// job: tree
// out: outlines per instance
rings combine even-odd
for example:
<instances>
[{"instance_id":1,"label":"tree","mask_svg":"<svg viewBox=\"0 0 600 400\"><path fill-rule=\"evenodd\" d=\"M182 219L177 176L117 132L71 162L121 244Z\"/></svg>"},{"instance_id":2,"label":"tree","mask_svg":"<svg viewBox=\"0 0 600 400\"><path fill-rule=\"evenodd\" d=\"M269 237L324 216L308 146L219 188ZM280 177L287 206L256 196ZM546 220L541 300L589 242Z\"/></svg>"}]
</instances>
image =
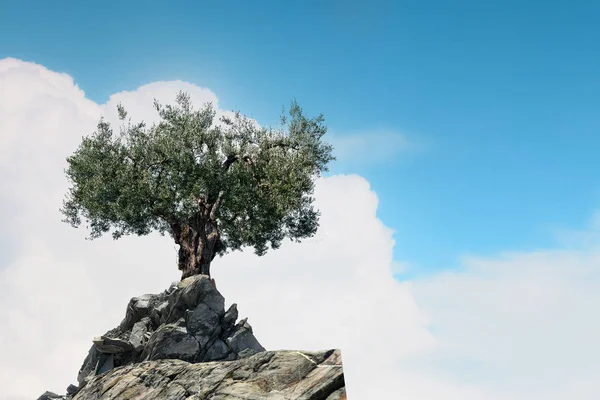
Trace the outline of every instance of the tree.
<instances>
[{"instance_id":1,"label":"tree","mask_svg":"<svg viewBox=\"0 0 600 400\"><path fill-rule=\"evenodd\" d=\"M254 247L256 255L263 255L269 248L278 249L285 237L295 241L314 236L318 227L319 212L313 208L314 181L333 159L332 146L321 140L327 129L322 115L308 119L294 100L291 105L288 118L282 115L282 129L262 128L238 112L231 118L223 117L215 124L215 112L209 103L199 110L193 110L188 94L179 92L174 106L154 103L161 121L148 127L143 122L123 124L118 135L114 133L109 123L101 119L94 133L83 139L79 147L67 160L68 166L65 172L71 184L60 211L65 217L64 221L78 228L83 217L91 230L88 239L93 240L112 230L114 240L129 234L146 235L155 230L164 235L166 231L179 247L178 267L182 272L182 279L197 274L210 275L210 266L216 254L222 255L246 246ZM126 112L120 104L118 108L120 120L126 119Z\"/></svg>"}]
</instances>

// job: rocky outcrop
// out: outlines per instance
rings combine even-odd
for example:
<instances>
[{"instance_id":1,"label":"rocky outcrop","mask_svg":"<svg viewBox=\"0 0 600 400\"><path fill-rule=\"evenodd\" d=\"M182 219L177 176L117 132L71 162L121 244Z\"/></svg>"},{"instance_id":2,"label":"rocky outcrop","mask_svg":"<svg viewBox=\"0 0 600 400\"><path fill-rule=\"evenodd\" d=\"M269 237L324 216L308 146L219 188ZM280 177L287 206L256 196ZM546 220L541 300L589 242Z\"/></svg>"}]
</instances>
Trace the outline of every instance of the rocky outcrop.
<instances>
[{"instance_id":1,"label":"rocky outcrop","mask_svg":"<svg viewBox=\"0 0 600 400\"><path fill-rule=\"evenodd\" d=\"M165 292L132 298L128 304L125 317L119 326L94 339L78 375L78 386L70 385L64 397L48 391L37 400L64 399L197 399L289 399L334 400L345 398L345 391L340 352L334 350L316 353L289 351L266 352L254 336L252 328L245 318L237 323L238 313L236 303L225 311L223 298L208 276L197 275L173 284Z\"/></svg>"},{"instance_id":2,"label":"rocky outcrop","mask_svg":"<svg viewBox=\"0 0 600 400\"><path fill-rule=\"evenodd\" d=\"M258 399L286 400L291 399L318 400L337 400L346 399L340 352L336 350L316 353L290 351L262 352L245 359L228 362L213 362L192 364L182 360L168 360L148 361L114 369L89 381L85 387L76 394L73 400L120 399L168 400L199 399L223 400L228 399Z\"/></svg>"},{"instance_id":3,"label":"rocky outcrop","mask_svg":"<svg viewBox=\"0 0 600 400\"><path fill-rule=\"evenodd\" d=\"M83 387L93 377L118 367L140 362L164 359L176 359L193 363L221 360L233 360L265 350L253 335L252 328L245 319L236 324L238 316L237 306L233 304L226 312L224 308L224 299L207 276L197 275L173 285L163 293L155 295L149 294L132 298L128 304L125 317L118 327L93 340L93 344L80 370L78 378L79 388Z\"/></svg>"}]
</instances>

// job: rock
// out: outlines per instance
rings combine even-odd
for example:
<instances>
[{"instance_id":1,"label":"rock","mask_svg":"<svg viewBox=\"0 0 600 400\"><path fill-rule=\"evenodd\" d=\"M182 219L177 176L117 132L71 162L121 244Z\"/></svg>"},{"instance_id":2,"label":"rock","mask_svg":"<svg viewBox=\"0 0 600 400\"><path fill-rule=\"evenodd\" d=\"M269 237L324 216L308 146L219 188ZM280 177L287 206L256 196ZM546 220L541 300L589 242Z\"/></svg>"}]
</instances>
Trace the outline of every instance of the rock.
<instances>
[{"instance_id":1,"label":"rock","mask_svg":"<svg viewBox=\"0 0 600 400\"><path fill-rule=\"evenodd\" d=\"M209 293L203 298L202 297L202 302L207 305L215 312L216 312L219 317L223 316L225 312L224 308L225 300L223 296L215 289L215 290Z\"/></svg>"},{"instance_id":2,"label":"rock","mask_svg":"<svg viewBox=\"0 0 600 400\"><path fill-rule=\"evenodd\" d=\"M247 358L258 353L258 351L251 349L245 349L238 353L238 359Z\"/></svg>"},{"instance_id":3,"label":"rock","mask_svg":"<svg viewBox=\"0 0 600 400\"><path fill-rule=\"evenodd\" d=\"M207 305L202 303L192 310L188 310L186 313L187 328L190 333L194 335L200 333L206 336L210 336L219 324L219 317L216 312Z\"/></svg>"},{"instance_id":4,"label":"rock","mask_svg":"<svg viewBox=\"0 0 600 400\"><path fill-rule=\"evenodd\" d=\"M175 359L193 361L200 349L199 343L193 336L188 333L186 329L179 326L170 325L164 325L154 332L150 338L142 356L142 360Z\"/></svg>"},{"instance_id":5,"label":"rock","mask_svg":"<svg viewBox=\"0 0 600 400\"><path fill-rule=\"evenodd\" d=\"M93 342L97 349L102 353L112 354L117 353L127 352L133 350L133 346L129 341L117 338L113 338L101 336L100 338L94 338Z\"/></svg>"},{"instance_id":6,"label":"rock","mask_svg":"<svg viewBox=\"0 0 600 400\"><path fill-rule=\"evenodd\" d=\"M251 357L229 362L189 363L179 360L165 360L147 361L114 369L106 374L93 379L73 397L73 400L90 400L103 399L108 400L142 398L146 400L169 399L194 399L198 400L213 399L302 399L341 400L346 399L344 379L339 349L321 352L273 351L259 353Z\"/></svg>"},{"instance_id":7,"label":"rock","mask_svg":"<svg viewBox=\"0 0 600 400\"><path fill-rule=\"evenodd\" d=\"M347 400L346 391L345 387L341 387L341 388L330 394L325 400Z\"/></svg>"},{"instance_id":8,"label":"rock","mask_svg":"<svg viewBox=\"0 0 600 400\"><path fill-rule=\"evenodd\" d=\"M179 281L173 281L170 286L165 292L166 294L170 294L171 293L177 289L179 284Z\"/></svg>"},{"instance_id":9,"label":"rock","mask_svg":"<svg viewBox=\"0 0 600 400\"><path fill-rule=\"evenodd\" d=\"M252 333L251 327L244 320L244 324L237 329L232 335L225 340L227 344L231 350L238 354L247 349L252 350L256 352L261 352L265 350L260 344L257 340Z\"/></svg>"},{"instance_id":10,"label":"rock","mask_svg":"<svg viewBox=\"0 0 600 400\"><path fill-rule=\"evenodd\" d=\"M168 305L168 301L163 301L150 311L150 317L154 325L158 326L161 322L162 317Z\"/></svg>"},{"instance_id":11,"label":"rock","mask_svg":"<svg viewBox=\"0 0 600 400\"><path fill-rule=\"evenodd\" d=\"M73 395L77 393L78 389L78 387L72 384L70 384L67 388L66 390L67 394L72 396Z\"/></svg>"},{"instance_id":12,"label":"rock","mask_svg":"<svg viewBox=\"0 0 600 400\"><path fill-rule=\"evenodd\" d=\"M90 349L86 358L85 358L81 368L80 368L77 379L80 386L81 386L85 378L90 374L94 374L97 368L98 361L100 353L93 344Z\"/></svg>"},{"instance_id":13,"label":"rock","mask_svg":"<svg viewBox=\"0 0 600 400\"><path fill-rule=\"evenodd\" d=\"M62 396L52 392L46 391L45 393L40 396L37 400L52 400L65 399L65 396Z\"/></svg>"},{"instance_id":14,"label":"rock","mask_svg":"<svg viewBox=\"0 0 600 400\"><path fill-rule=\"evenodd\" d=\"M245 318L236 323L238 316L237 304L232 304L225 312L224 299L207 276L198 275L173 284L162 293L145 295L132 298L127 305L125 317L117 327L94 339L77 377L78 386L69 385L67 398L47 392L44 399L72 399L126 399L130 398L159 399L222 399L233 398L256 399L282 399L300 398L326 400L345 400L341 361L334 351L315 353L303 353L285 351L267 352L254 336L252 327Z\"/></svg>"},{"instance_id":15,"label":"rock","mask_svg":"<svg viewBox=\"0 0 600 400\"><path fill-rule=\"evenodd\" d=\"M137 351L142 351L147 340L146 334L149 333L149 329L151 326L152 321L149 317L145 317L140 321L135 323L133 327L129 338L129 342L133 348Z\"/></svg>"},{"instance_id":16,"label":"rock","mask_svg":"<svg viewBox=\"0 0 600 400\"><path fill-rule=\"evenodd\" d=\"M99 361L97 365L97 369L95 370L95 374L98 375L104 373L113 369L115 365L114 359L114 355L112 354L101 354Z\"/></svg>"},{"instance_id":17,"label":"rock","mask_svg":"<svg viewBox=\"0 0 600 400\"><path fill-rule=\"evenodd\" d=\"M229 355L230 351L229 347L221 340L218 338L208 350L205 355L202 361L206 362L218 360L223 360Z\"/></svg>"},{"instance_id":18,"label":"rock","mask_svg":"<svg viewBox=\"0 0 600 400\"><path fill-rule=\"evenodd\" d=\"M237 304L233 303L230 307L226 312L224 315L223 320L223 325L230 326L234 326L238 316Z\"/></svg>"}]
</instances>

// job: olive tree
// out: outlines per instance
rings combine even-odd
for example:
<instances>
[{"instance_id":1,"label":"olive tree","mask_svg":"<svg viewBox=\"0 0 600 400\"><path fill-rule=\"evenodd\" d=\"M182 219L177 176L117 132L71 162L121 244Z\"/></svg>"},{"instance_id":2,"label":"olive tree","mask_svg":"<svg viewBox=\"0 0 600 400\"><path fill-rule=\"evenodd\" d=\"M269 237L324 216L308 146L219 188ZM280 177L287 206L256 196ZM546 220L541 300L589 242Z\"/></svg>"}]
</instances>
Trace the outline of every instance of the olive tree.
<instances>
[{"instance_id":1,"label":"olive tree","mask_svg":"<svg viewBox=\"0 0 600 400\"><path fill-rule=\"evenodd\" d=\"M148 126L143 122L132 124L123 122L117 134L104 118L98 123L96 131L83 139L76 151L67 160L66 176L71 184L60 211L65 217L64 221L77 228L85 218L90 232L88 239L95 239L110 231L114 240L129 234L146 235L153 231L168 233L179 247L178 267L182 272L182 279L197 274L210 275L210 266L215 256L246 247L254 247L256 255L263 255L269 248L277 249L285 238L296 241L313 236L318 228L319 213L313 206L313 192L315 180L333 159L331 146L322 139L327 130L322 115L308 119L296 102L282 115L280 128L264 128L239 113L218 119L212 106L208 104L197 110L193 108L188 95L181 92L176 96L176 104L163 106L155 100L154 105L160 117L159 122ZM121 121L128 117L125 109L119 104L118 110Z\"/></svg>"}]
</instances>

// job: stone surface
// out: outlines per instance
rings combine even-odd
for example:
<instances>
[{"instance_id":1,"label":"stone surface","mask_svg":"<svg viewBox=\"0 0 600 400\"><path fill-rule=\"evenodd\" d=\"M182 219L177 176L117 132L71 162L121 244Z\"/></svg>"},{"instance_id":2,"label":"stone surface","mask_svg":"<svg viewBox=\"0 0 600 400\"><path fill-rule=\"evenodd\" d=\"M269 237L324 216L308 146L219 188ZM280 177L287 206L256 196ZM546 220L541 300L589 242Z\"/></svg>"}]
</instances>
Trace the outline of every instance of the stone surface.
<instances>
[{"instance_id":1,"label":"stone surface","mask_svg":"<svg viewBox=\"0 0 600 400\"><path fill-rule=\"evenodd\" d=\"M142 351L148 339L149 328L151 327L152 321L150 317L145 317L139 321L135 323L130 334L129 341L133 347L137 351Z\"/></svg>"},{"instance_id":2,"label":"stone surface","mask_svg":"<svg viewBox=\"0 0 600 400\"><path fill-rule=\"evenodd\" d=\"M99 338L94 338L92 342L95 346L101 353L105 353L110 354L127 352L133 350L134 346L127 340L116 338L111 338L103 336Z\"/></svg>"},{"instance_id":3,"label":"stone surface","mask_svg":"<svg viewBox=\"0 0 600 400\"><path fill-rule=\"evenodd\" d=\"M230 349L236 353L240 353L246 350L250 350L256 352L261 352L265 350L256 339L253 334L251 326L247 322L246 320L243 320L241 324L238 324L237 328L230 337L227 338L226 342Z\"/></svg>"},{"instance_id":4,"label":"stone surface","mask_svg":"<svg viewBox=\"0 0 600 400\"><path fill-rule=\"evenodd\" d=\"M186 311L186 317L187 327L190 333L194 334L194 335L200 332L205 335L210 336L216 329L219 324L220 324L219 317L216 312L211 309L208 305L201 303L195 309Z\"/></svg>"},{"instance_id":5,"label":"stone surface","mask_svg":"<svg viewBox=\"0 0 600 400\"><path fill-rule=\"evenodd\" d=\"M229 348L221 339L217 339L207 352L205 356L203 361L211 361L220 360L225 359L230 352Z\"/></svg>"},{"instance_id":6,"label":"stone surface","mask_svg":"<svg viewBox=\"0 0 600 400\"><path fill-rule=\"evenodd\" d=\"M207 276L198 275L173 284L161 294L147 294L132 298L127 305L125 317L117 327L94 339L88 355L83 363L78 376L79 388L83 387L93 377L119 367L147 360L170 359L178 359L190 362L225 360L234 360L240 357L240 353L247 350L243 356L265 350L252 334L251 328L244 319L237 324L238 312L235 303L225 312L224 299Z\"/></svg>"},{"instance_id":7,"label":"stone surface","mask_svg":"<svg viewBox=\"0 0 600 400\"><path fill-rule=\"evenodd\" d=\"M225 311L223 297L207 276L197 275L173 284L161 294L148 294L132 298L127 305L125 317L117 327L96 338L82 364L77 378L78 386L70 385L66 397L49 392L42 394L41 400L66 399L177 399L214 400L237 399L279 399L346 400L339 350L315 353L291 351L267 352L254 336L252 327L245 318L236 323L238 316L237 304L233 304Z\"/></svg>"},{"instance_id":8,"label":"stone surface","mask_svg":"<svg viewBox=\"0 0 600 400\"><path fill-rule=\"evenodd\" d=\"M185 328L176 325L168 324L162 326L153 333L141 357L144 360L173 359L177 359L189 361L193 361L200 349L199 343L193 336L189 334Z\"/></svg>"},{"instance_id":9,"label":"stone surface","mask_svg":"<svg viewBox=\"0 0 600 400\"><path fill-rule=\"evenodd\" d=\"M52 400L65 399L65 396L62 396L52 392L46 391L45 393L40 396L37 400Z\"/></svg>"},{"instance_id":10,"label":"stone surface","mask_svg":"<svg viewBox=\"0 0 600 400\"><path fill-rule=\"evenodd\" d=\"M66 390L68 395L73 395L78 391L78 387L72 384L68 386Z\"/></svg>"},{"instance_id":11,"label":"stone surface","mask_svg":"<svg viewBox=\"0 0 600 400\"><path fill-rule=\"evenodd\" d=\"M106 372L109 371L114 368L115 364L114 355L112 354L102 354L99 358L98 367L96 370L95 374L101 374Z\"/></svg>"},{"instance_id":12,"label":"stone surface","mask_svg":"<svg viewBox=\"0 0 600 400\"><path fill-rule=\"evenodd\" d=\"M169 360L147 361L114 369L104 375L95 377L73 397L73 400L120 399L209 400L243 399L252 400L268 399L273 400L346 400L344 379L339 349L323 352L271 351L260 353L248 358L229 362L224 361L192 364L179 360Z\"/></svg>"}]
</instances>

